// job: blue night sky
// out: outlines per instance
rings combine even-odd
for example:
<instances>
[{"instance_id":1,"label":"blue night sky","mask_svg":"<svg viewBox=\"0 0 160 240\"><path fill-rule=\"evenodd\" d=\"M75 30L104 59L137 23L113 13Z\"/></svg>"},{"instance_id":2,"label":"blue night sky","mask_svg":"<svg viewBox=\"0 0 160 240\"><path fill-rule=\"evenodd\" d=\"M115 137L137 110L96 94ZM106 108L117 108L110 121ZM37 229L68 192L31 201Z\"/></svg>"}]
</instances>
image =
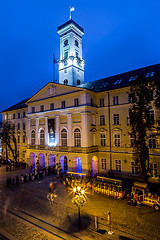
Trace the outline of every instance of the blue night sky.
<instances>
[{"instance_id":1,"label":"blue night sky","mask_svg":"<svg viewBox=\"0 0 160 240\"><path fill-rule=\"evenodd\" d=\"M74 6L75 10L72 15L73 20L77 22L85 31L83 38L83 58L86 62L85 69L85 82L91 81L154 64L160 63L160 19L159 15L160 7L160 0L136 0L132 1L124 0L114 0L110 1L104 0L94 0L90 1L84 0L0 0L0 81L1 85L0 100L0 111L26 98L30 97L46 84L53 79L52 64L52 57L54 52L56 60L59 59L59 36L57 33L57 27L69 20L69 6ZM58 66L56 66L56 78L58 81Z\"/></svg>"}]
</instances>

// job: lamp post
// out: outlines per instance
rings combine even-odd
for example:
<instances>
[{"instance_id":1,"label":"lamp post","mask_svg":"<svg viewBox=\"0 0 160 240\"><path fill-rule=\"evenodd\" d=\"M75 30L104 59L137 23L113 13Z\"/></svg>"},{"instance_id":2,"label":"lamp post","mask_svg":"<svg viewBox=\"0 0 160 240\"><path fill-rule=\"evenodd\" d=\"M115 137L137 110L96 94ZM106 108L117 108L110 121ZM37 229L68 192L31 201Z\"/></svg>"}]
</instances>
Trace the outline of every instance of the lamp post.
<instances>
[{"instance_id":1,"label":"lamp post","mask_svg":"<svg viewBox=\"0 0 160 240\"><path fill-rule=\"evenodd\" d=\"M84 189L82 187L78 186L76 187L74 187L73 190L73 197L72 202L77 205L78 209L78 226L82 225L81 224L80 211L80 207L83 207L85 205L86 201L85 194L84 196L85 192Z\"/></svg>"}]
</instances>

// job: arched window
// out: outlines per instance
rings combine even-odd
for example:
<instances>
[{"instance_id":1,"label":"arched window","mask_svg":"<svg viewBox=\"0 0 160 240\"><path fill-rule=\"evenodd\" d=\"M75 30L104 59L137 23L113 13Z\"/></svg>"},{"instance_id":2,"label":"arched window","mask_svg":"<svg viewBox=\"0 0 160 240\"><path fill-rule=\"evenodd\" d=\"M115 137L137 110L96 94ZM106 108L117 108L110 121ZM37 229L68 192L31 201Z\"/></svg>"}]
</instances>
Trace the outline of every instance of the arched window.
<instances>
[{"instance_id":1,"label":"arched window","mask_svg":"<svg viewBox=\"0 0 160 240\"><path fill-rule=\"evenodd\" d=\"M68 84L68 80L66 78L64 81L64 85L67 85Z\"/></svg>"},{"instance_id":2,"label":"arched window","mask_svg":"<svg viewBox=\"0 0 160 240\"><path fill-rule=\"evenodd\" d=\"M32 130L31 135L31 144L34 145L35 145L35 132L36 131Z\"/></svg>"},{"instance_id":3,"label":"arched window","mask_svg":"<svg viewBox=\"0 0 160 240\"><path fill-rule=\"evenodd\" d=\"M81 147L81 132L77 127L74 131L74 146L77 147Z\"/></svg>"},{"instance_id":4,"label":"arched window","mask_svg":"<svg viewBox=\"0 0 160 240\"><path fill-rule=\"evenodd\" d=\"M68 44L68 40L67 38L64 42L64 46L67 46Z\"/></svg>"},{"instance_id":5,"label":"arched window","mask_svg":"<svg viewBox=\"0 0 160 240\"><path fill-rule=\"evenodd\" d=\"M62 146L67 146L67 133L66 129L63 129L61 132L61 142Z\"/></svg>"},{"instance_id":6,"label":"arched window","mask_svg":"<svg viewBox=\"0 0 160 240\"><path fill-rule=\"evenodd\" d=\"M40 145L45 145L45 134L44 130L41 130L40 133Z\"/></svg>"},{"instance_id":7,"label":"arched window","mask_svg":"<svg viewBox=\"0 0 160 240\"><path fill-rule=\"evenodd\" d=\"M80 85L80 80L78 78L77 83L77 85Z\"/></svg>"}]
</instances>

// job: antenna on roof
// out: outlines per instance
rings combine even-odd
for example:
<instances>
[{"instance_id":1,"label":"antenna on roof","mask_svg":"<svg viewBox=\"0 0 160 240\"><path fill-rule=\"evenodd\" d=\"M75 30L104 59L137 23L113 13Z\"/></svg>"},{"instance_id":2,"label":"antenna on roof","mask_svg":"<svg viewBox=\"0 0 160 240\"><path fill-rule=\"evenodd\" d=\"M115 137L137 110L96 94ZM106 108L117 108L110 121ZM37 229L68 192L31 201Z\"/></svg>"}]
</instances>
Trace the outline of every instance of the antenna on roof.
<instances>
[{"instance_id":1,"label":"antenna on roof","mask_svg":"<svg viewBox=\"0 0 160 240\"><path fill-rule=\"evenodd\" d=\"M53 82L55 82L55 62L56 64L55 58L53 53Z\"/></svg>"}]
</instances>

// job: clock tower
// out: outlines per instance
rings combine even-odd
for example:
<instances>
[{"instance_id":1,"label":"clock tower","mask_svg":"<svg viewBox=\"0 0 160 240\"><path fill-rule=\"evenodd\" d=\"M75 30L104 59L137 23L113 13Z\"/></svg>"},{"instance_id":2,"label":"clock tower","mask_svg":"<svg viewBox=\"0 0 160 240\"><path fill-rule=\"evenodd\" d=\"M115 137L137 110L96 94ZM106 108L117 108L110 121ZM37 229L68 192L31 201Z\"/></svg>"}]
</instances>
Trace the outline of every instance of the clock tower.
<instances>
[{"instance_id":1,"label":"clock tower","mask_svg":"<svg viewBox=\"0 0 160 240\"><path fill-rule=\"evenodd\" d=\"M65 23L59 27L58 27L57 31L60 36L60 60L58 60L59 68L59 83L68 85L77 86L84 83L84 61L82 58L82 35L84 34L84 30L75 22L71 19Z\"/></svg>"}]
</instances>

